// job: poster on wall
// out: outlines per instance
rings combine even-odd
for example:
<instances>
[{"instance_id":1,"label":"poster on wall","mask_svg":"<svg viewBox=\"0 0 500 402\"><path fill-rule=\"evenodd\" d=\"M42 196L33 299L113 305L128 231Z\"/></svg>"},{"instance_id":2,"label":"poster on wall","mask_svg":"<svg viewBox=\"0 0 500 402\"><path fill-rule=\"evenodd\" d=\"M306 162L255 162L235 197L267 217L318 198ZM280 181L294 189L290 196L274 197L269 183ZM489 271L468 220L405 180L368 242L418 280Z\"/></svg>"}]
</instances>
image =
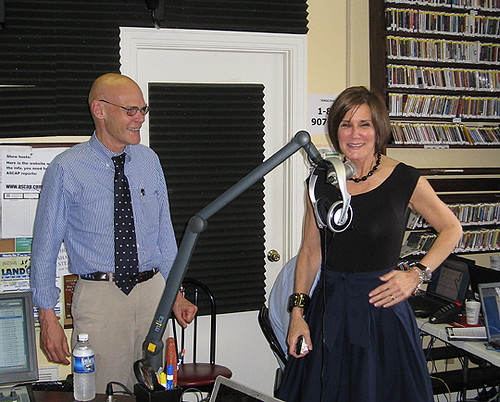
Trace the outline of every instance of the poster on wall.
<instances>
[{"instance_id":1,"label":"poster on wall","mask_svg":"<svg viewBox=\"0 0 500 402\"><path fill-rule=\"evenodd\" d=\"M28 252L0 253L0 293L12 291L25 291L30 290L30 275L31 261L30 254L31 250ZM57 258L57 267L55 283L57 287L61 287L62 278L66 277L69 273L67 253L63 243ZM55 313L59 318L63 317L62 301L60 299L55 306ZM38 325L38 312L35 307L34 312L36 325Z\"/></svg>"},{"instance_id":2,"label":"poster on wall","mask_svg":"<svg viewBox=\"0 0 500 402\"><path fill-rule=\"evenodd\" d=\"M328 114L331 106L337 95L325 94L309 94L308 99L308 130L309 134L314 135L327 135L327 129L326 131Z\"/></svg>"},{"instance_id":3,"label":"poster on wall","mask_svg":"<svg viewBox=\"0 0 500 402\"><path fill-rule=\"evenodd\" d=\"M30 280L29 276L30 262L30 253L2 253L0 256L0 293L11 291L24 291L30 289Z\"/></svg>"},{"instance_id":4,"label":"poster on wall","mask_svg":"<svg viewBox=\"0 0 500 402\"><path fill-rule=\"evenodd\" d=\"M0 145L0 237L3 243L0 253L0 292L17 291L25 291L30 289L31 250L33 225L44 173L55 156L68 148L64 146L39 148L28 146ZM61 278L68 274L68 257L63 243L57 258L57 270L55 282L57 287L61 288ZM55 308L56 316L63 318L62 300L59 300ZM35 307L34 312L36 322L38 326L38 312Z\"/></svg>"},{"instance_id":5,"label":"poster on wall","mask_svg":"<svg viewBox=\"0 0 500 402\"><path fill-rule=\"evenodd\" d=\"M32 233L35 214L43 177L48 165L56 155L67 148L36 148L28 146L0 146L0 162L1 166L0 177L0 190L1 196L0 209L1 215L0 226L1 238L31 237Z\"/></svg>"}]
</instances>

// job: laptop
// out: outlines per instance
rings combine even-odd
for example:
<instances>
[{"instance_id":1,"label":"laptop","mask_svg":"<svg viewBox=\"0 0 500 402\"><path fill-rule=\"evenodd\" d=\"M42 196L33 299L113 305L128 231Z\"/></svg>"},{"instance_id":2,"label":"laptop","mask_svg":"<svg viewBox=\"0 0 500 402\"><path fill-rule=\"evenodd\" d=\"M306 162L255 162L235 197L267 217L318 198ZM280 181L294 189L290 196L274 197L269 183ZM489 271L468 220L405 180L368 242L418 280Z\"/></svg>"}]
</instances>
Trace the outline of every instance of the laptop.
<instances>
[{"instance_id":1,"label":"laptop","mask_svg":"<svg viewBox=\"0 0 500 402\"><path fill-rule=\"evenodd\" d=\"M500 349L500 282L494 282L490 283L482 283L478 285L479 292L485 323L488 342L491 346L497 349Z\"/></svg>"},{"instance_id":2,"label":"laptop","mask_svg":"<svg viewBox=\"0 0 500 402\"><path fill-rule=\"evenodd\" d=\"M469 267L471 289L474 295L475 299L479 300L478 284L483 283L500 282L500 271L490 268L481 266L475 265Z\"/></svg>"},{"instance_id":3,"label":"laptop","mask_svg":"<svg viewBox=\"0 0 500 402\"><path fill-rule=\"evenodd\" d=\"M210 398L210 402L280 402L281 400L268 396L259 391L254 390L227 378L219 375L216 379L212 393Z\"/></svg>"},{"instance_id":4,"label":"laptop","mask_svg":"<svg viewBox=\"0 0 500 402\"><path fill-rule=\"evenodd\" d=\"M464 303L470 280L469 273L469 267L475 264L474 261L460 257L454 256L450 256L433 273L432 281L428 284L427 289L424 295L420 296L410 297L409 302L416 316L425 318L431 316L444 306L453 303L460 305Z\"/></svg>"}]
</instances>

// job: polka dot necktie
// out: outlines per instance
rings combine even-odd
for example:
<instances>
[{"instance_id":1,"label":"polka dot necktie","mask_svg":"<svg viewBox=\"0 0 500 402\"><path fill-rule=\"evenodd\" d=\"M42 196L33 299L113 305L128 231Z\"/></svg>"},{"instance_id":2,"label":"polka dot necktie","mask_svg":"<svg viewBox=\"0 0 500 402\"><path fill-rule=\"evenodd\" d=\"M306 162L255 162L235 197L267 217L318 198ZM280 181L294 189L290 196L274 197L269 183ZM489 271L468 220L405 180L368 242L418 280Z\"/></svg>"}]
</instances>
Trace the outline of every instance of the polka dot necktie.
<instances>
[{"instance_id":1,"label":"polka dot necktie","mask_svg":"<svg viewBox=\"0 0 500 402\"><path fill-rule=\"evenodd\" d=\"M115 246L115 283L127 296L137 282L138 272L138 261L135 232L130 192L128 182L124 172L125 153L112 158L115 166L114 193L114 224Z\"/></svg>"}]
</instances>

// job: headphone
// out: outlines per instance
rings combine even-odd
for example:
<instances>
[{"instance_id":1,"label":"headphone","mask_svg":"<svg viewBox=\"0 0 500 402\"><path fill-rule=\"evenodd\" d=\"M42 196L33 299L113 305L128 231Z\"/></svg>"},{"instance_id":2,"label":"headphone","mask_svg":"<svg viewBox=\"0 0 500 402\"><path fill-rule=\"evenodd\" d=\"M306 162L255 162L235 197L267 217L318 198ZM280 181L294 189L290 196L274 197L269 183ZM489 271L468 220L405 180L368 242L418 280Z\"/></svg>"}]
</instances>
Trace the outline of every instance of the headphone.
<instances>
[{"instance_id":1,"label":"headphone","mask_svg":"<svg viewBox=\"0 0 500 402\"><path fill-rule=\"evenodd\" d=\"M350 204L351 196L347 191L346 183L347 179L345 165L337 158L331 158L323 161L325 166L316 166L311 173L309 177L308 193L312 204L318 228L323 229L327 228L333 232L337 233L346 230L349 226L352 220L353 212ZM316 193L316 185L321 176L324 176L325 182L337 186L340 191L343 200L334 202L325 196L317 198Z\"/></svg>"}]
</instances>

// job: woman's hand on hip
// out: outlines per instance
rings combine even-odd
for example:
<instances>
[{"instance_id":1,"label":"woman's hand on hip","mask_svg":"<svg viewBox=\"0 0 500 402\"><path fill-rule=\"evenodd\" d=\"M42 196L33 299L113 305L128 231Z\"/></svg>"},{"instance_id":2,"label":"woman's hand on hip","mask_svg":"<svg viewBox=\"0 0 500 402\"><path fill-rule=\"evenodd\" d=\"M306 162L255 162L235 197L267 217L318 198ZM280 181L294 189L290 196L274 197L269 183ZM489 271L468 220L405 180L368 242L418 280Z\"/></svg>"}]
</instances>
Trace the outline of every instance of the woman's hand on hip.
<instances>
[{"instance_id":1,"label":"woman's hand on hip","mask_svg":"<svg viewBox=\"0 0 500 402\"><path fill-rule=\"evenodd\" d=\"M373 304L376 307L391 307L409 298L419 283L420 281L418 274L413 270L404 271L400 270L393 270L378 278L385 283L372 290L369 294L369 302Z\"/></svg>"}]
</instances>

